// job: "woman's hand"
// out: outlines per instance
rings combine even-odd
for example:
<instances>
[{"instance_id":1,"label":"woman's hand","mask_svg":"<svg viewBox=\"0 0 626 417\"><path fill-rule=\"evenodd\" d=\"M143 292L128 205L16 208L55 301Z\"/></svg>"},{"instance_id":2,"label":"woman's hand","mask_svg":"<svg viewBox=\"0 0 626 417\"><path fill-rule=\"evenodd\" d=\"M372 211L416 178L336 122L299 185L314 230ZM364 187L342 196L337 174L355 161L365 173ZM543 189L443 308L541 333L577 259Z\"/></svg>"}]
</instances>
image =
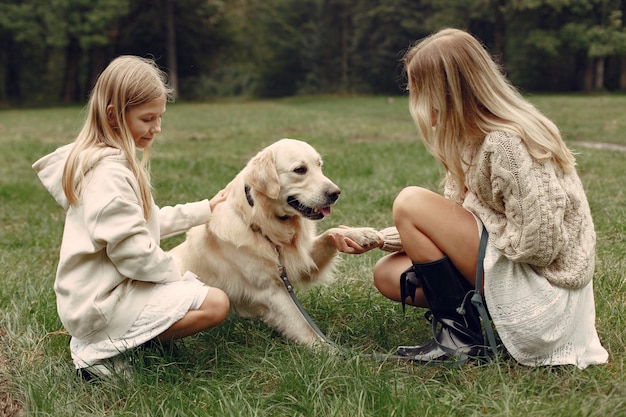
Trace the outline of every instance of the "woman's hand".
<instances>
[{"instance_id":1,"label":"woman's hand","mask_svg":"<svg viewBox=\"0 0 626 417\"><path fill-rule=\"evenodd\" d=\"M378 233L379 237L380 237L379 242L375 245L364 247L360 245L356 242L340 233L330 233L328 236L331 241L335 246L339 252L350 254L361 254L375 248L380 248L384 242L382 233ZM339 226L339 228L348 228L345 226Z\"/></svg>"}]
</instances>

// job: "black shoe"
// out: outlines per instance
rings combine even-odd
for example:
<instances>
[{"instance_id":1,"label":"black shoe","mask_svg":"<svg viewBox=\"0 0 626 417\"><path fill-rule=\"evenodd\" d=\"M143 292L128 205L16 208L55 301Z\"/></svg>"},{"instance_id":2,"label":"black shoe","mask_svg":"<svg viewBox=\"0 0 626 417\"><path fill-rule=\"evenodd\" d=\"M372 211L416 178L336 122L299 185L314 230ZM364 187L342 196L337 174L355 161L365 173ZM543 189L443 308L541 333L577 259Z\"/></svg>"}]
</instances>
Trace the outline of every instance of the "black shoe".
<instances>
[{"instance_id":1,"label":"black shoe","mask_svg":"<svg viewBox=\"0 0 626 417\"><path fill-rule=\"evenodd\" d=\"M435 339L431 339L429 342L423 345L413 346L399 346L397 349L397 355L418 362L434 362L447 361L457 357L468 359L473 358L482 358L484 350L482 346L467 346L463 349L455 349L453 354L452 352L444 350L441 346Z\"/></svg>"},{"instance_id":2,"label":"black shoe","mask_svg":"<svg viewBox=\"0 0 626 417\"><path fill-rule=\"evenodd\" d=\"M408 359L412 359L420 356L426 358L427 354L429 356L431 361L434 360L443 360L448 359L450 355L441 349L435 340L436 339L431 339L429 342L423 345L409 346L398 346L397 351L397 355Z\"/></svg>"},{"instance_id":3,"label":"black shoe","mask_svg":"<svg viewBox=\"0 0 626 417\"><path fill-rule=\"evenodd\" d=\"M421 362L441 361L454 357L466 358L479 356L484 353L484 342L481 323L478 313L474 306L470 304L470 294L474 289L452 263L448 257L444 257L436 261L421 263L414 263L413 268L430 308L424 317L432 323L433 337L428 343L418 346L400 346L397 350L397 355Z\"/></svg>"}]
</instances>

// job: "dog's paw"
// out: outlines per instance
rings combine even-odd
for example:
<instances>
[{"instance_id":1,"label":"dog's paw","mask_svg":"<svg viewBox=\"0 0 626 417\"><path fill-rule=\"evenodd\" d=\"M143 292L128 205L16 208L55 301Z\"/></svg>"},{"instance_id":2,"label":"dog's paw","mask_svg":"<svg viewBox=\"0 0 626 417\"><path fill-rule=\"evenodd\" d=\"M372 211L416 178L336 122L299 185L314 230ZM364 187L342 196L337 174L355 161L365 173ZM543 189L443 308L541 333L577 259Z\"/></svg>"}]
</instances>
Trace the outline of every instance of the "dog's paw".
<instances>
[{"instance_id":1,"label":"dog's paw","mask_svg":"<svg viewBox=\"0 0 626 417\"><path fill-rule=\"evenodd\" d=\"M344 227L340 228L334 228L329 230L328 232L333 233L337 233L341 234L350 239L354 241L364 248L376 247L380 246L382 238L381 234L375 229L370 227L369 227Z\"/></svg>"}]
</instances>

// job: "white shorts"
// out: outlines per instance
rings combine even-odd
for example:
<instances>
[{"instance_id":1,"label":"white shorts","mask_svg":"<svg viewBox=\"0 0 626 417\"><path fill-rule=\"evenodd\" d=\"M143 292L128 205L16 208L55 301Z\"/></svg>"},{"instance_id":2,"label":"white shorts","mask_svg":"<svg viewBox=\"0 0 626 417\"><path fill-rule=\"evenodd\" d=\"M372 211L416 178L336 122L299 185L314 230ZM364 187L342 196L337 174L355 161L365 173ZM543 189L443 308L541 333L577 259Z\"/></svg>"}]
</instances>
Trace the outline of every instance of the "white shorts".
<instances>
[{"instance_id":1,"label":"white shorts","mask_svg":"<svg viewBox=\"0 0 626 417\"><path fill-rule=\"evenodd\" d=\"M156 284L148 302L136 320L128 331L118 339L101 341L94 343L88 343L74 337L70 339L70 349L72 358L76 368L82 368L93 364L101 360L115 356L125 351L136 347L158 336L182 318L188 311L198 309L206 297L209 290L207 286L195 278L191 279L185 276L186 280L163 284Z\"/></svg>"}]
</instances>

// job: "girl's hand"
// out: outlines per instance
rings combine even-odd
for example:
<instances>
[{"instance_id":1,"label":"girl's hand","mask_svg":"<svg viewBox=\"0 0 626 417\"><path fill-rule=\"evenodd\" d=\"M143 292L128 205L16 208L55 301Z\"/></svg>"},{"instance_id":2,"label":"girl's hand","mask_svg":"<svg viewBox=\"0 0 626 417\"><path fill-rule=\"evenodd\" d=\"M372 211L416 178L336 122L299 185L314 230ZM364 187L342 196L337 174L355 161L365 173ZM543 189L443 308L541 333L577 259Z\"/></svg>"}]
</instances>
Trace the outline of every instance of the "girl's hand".
<instances>
[{"instance_id":1,"label":"girl's hand","mask_svg":"<svg viewBox=\"0 0 626 417\"><path fill-rule=\"evenodd\" d=\"M209 201L211 209L211 211L213 211L217 205L225 201L227 197L228 193L225 189L222 189Z\"/></svg>"}]
</instances>

